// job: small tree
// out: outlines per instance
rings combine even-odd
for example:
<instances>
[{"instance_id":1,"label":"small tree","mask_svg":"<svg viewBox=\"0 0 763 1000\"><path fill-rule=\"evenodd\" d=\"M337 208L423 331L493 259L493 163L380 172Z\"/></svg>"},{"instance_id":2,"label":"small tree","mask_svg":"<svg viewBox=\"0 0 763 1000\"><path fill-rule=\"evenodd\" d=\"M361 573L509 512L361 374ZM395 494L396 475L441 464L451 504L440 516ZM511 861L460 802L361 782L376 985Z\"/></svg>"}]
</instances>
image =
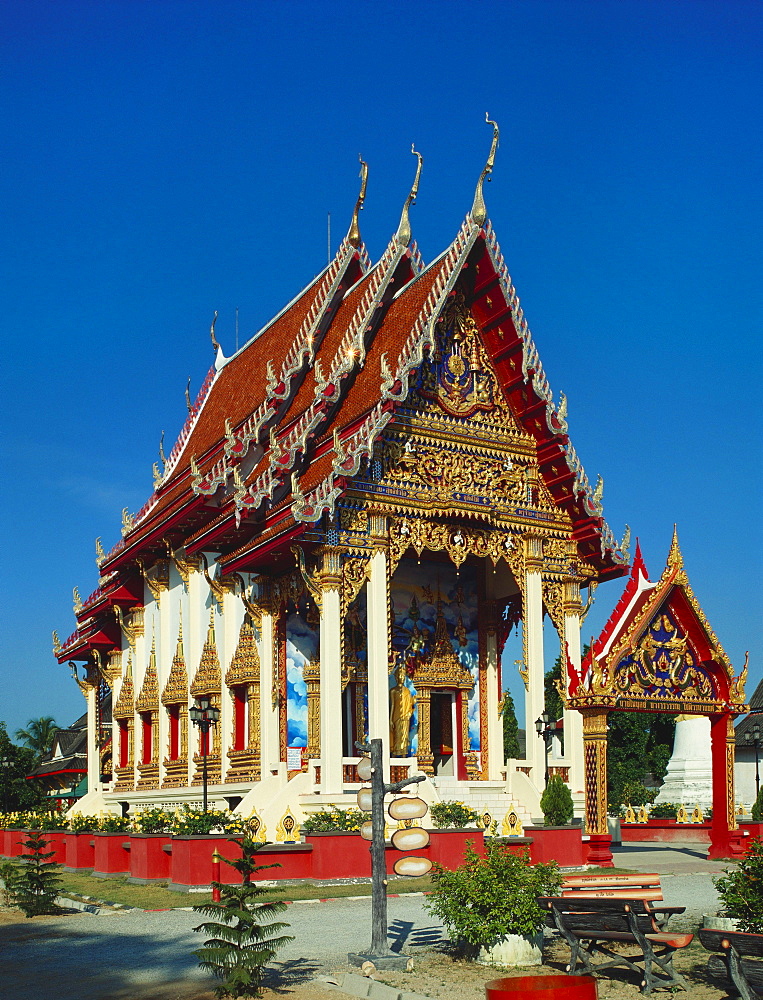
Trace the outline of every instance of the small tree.
<instances>
[{"instance_id":1,"label":"small tree","mask_svg":"<svg viewBox=\"0 0 763 1000\"><path fill-rule=\"evenodd\" d=\"M756 800L752 808L752 820L756 822L761 822L763 819L763 788L761 788L758 793Z\"/></svg>"},{"instance_id":2,"label":"small tree","mask_svg":"<svg viewBox=\"0 0 763 1000\"><path fill-rule=\"evenodd\" d=\"M735 870L728 870L725 875L713 880L719 896L723 903L723 915L737 919L740 931L763 935L763 842L757 838L750 846L749 854L739 861Z\"/></svg>"},{"instance_id":3,"label":"small tree","mask_svg":"<svg viewBox=\"0 0 763 1000\"><path fill-rule=\"evenodd\" d=\"M541 798L540 803L544 816L544 826L564 826L569 824L573 816L574 810L570 789L558 774L551 776Z\"/></svg>"},{"instance_id":4,"label":"small tree","mask_svg":"<svg viewBox=\"0 0 763 1000\"><path fill-rule=\"evenodd\" d=\"M49 841L40 831L30 832L27 840L22 843L30 853L19 860L15 871L10 880L10 890L15 904L24 911L27 919L38 915L57 912L55 903L61 881L57 874L62 866L50 860L56 852L44 850Z\"/></svg>"},{"instance_id":5,"label":"small tree","mask_svg":"<svg viewBox=\"0 0 763 1000\"><path fill-rule=\"evenodd\" d=\"M503 695L502 717L503 727L503 743L504 761L510 758L519 758L520 754L519 735L519 727L513 698L507 688Z\"/></svg>"},{"instance_id":6,"label":"small tree","mask_svg":"<svg viewBox=\"0 0 763 1000\"><path fill-rule=\"evenodd\" d=\"M222 984L215 989L217 997L258 997L265 966L285 944L295 938L280 933L290 925L274 918L287 908L282 901L260 902L255 901L267 891L252 881L252 876L259 871L280 865L257 865L254 857L263 845L246 836L229 838L230 842L237 844L241 850L241 859L220 859L242 874L242 884L234 885L212 882L213 888L220 891L220 901L195 906L194 910L212 918L196 927L195 931L213 935L194 953L199 959L200 966L220 979Z\"/></svg>"}]
</instances>

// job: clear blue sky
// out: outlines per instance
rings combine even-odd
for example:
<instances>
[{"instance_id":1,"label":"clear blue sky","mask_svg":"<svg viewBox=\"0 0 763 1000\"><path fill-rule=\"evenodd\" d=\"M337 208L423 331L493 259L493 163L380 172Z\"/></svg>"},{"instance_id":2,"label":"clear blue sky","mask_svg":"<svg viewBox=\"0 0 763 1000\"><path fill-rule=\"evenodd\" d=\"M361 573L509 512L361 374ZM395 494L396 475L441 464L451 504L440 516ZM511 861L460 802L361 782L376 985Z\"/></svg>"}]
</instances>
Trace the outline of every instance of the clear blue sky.
<instances>
[{"instance_id":1,"label":"clear blue sky","mask_svg":"<svg viewBox=\"0 0 763 1000\"><path fill-rule=\"evenodd\" d=\"M239 307L241 344L313 277L326 261L327 213L331 212L333 248L346 230L357 190L357 153L370 163L370 179L361 230L374 259L383 252L413 177L412 140L425 158L412 227L426 261L448 246L468 209L491 140L485 111L502 126L493 182L486 186L487 206L555 394L568 393L570 434L592 482L603 473L605 514L618 537L628 522L640 538L652 579L660 575L676 521L691 582L722 643L738 668L749 648L753 685L763 676L761 552L761 318L761 140L763 5L750 2L659 2L619 0L435 3L51 2L8 0L0 6L0 103L4 131L0 181L2 315L6 356L2 369L3 530L0 717L13 729L46 713L67 724L85 709L80 693L49 652L52 628L64 638L74 629L70 589L77 584L83 599L97 586L93 539L100 534L107 549L119 538L121 508L137 510L149 495L161 429L168 450L185 417L184 386L189 374L195 394L213 358L207 328L217 308L217 336L228 354L235 346L235 307ZM620 582L602 586L585 631L597 632L621 592Z\"/></svg>"}]
</instances>

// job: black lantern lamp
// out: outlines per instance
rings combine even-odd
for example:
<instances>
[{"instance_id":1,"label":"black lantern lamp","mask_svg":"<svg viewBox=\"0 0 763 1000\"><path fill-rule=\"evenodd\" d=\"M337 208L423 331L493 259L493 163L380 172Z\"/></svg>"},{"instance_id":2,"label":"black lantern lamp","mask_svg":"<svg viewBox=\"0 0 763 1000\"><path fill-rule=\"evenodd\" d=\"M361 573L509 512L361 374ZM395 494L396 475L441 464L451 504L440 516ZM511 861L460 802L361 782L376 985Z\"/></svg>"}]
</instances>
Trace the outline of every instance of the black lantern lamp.
<instances>
[{"instance_id":1,"label":"black lantern lamp","mask_svg":"<svg viewBox=\"0 0 763 1000\"><path fill-rule=\"evenodd\" d=\"M756 800L759 794L760 790L759 761L759 753L762 743L760 726L756 720L751 730L745 733L744 740L746 746L754 748L755 752L755 770Z\"/></svg>"},{"instance_id":2,"label":"black lantern lamp","mask_svg":"<svg viewBox=\"0 0 763 1000\"><path fill-rule=\"evenodd\" d=\"M201 744L203 792L203 813L206 814L208 805L207 790L208 779L207 770L208 735L210 728L218 723L220 716L220 710L212 705L208 696L203 695L196 698L193 705L189 710L189 716L193 724L198 726L202 735Z\"/></svg>"},{"instance_id":3,"label":"black lantern lamp","mask_svg":"<svg viewBox=\"0 0 763 1000\"><path fill-rule=\"evenodd\" d=\"M548 784L549 776L549 766L548 762L550 749L553 736L556 730L556 724L551 719L548 713L544 711L541 717L536 720L535 725L536 731L538 736L543 738L544 742L545 760L545 783Z\"/></svg>"}]
</instances>

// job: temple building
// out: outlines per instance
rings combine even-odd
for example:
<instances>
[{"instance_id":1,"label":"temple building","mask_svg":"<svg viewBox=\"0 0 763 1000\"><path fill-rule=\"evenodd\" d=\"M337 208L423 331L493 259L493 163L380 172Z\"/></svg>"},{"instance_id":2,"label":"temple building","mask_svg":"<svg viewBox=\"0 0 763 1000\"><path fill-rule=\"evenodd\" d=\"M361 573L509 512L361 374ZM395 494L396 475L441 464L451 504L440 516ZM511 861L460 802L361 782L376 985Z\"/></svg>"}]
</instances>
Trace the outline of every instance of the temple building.
<instances>
[{"instance_id":1,"label":"temple building","mask_svg":"<svg viewBox=\"0 0 763 1000\"><path fill-rule=\"evenodd\" d=\"M600 484L592 488L568 435L565 397L554 398L482 199L483 180L492 170L499 133L495 125L492 146L468 214L449 247L427 265L412 239L409 211L418 191L421 158L395 234L377 264L370 261L357 224L366 189L366 164L351 226L331 263L250 341L228 358L211 335L216 357L172 449L154 468L154 491L137 514L123 513L122 538L106 553L97 542L98 586L84 602L75 601L76 631L62 644L54 640L59 662L73 661L89 706L89 790L79 809L124 811L147 804L198 804L205 757L211 805L258 813L271 831L287 807L297 818L332 801L347 804L358 783L356 741L381 737L393 776L424 771L423 796L512 804L525 820L536 815L545 775L543 741L528 736L525 760L503 760L501 654L509 629L520 629L527 732L544 709L544 662L558 655L580 676L580 631L586 600L601 581L625 575L629 557L603 519ZM581 805L585 787L581 714L565 711L565 758L556 762ZM113 695L110 775L100 774L101 710L107 691ZM220 719L206 738L189 721L189 710L200 696L219 709ZM555 649L543 650L546 617L556 633Z\"/></svg>"}]
</instances>

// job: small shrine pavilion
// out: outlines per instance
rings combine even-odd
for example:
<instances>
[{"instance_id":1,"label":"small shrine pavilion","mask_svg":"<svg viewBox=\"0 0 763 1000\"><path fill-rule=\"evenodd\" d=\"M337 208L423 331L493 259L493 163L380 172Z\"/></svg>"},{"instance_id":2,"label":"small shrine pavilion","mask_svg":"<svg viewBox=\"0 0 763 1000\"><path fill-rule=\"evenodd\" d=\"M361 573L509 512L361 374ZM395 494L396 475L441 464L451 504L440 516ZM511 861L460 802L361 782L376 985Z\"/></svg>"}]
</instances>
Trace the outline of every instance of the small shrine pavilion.
<instances>
[{"instance_id":1,"label":"small shrine pavilion","mask_svg":"<svg viewBox=\"0 0 763 1000\"><path fill-rule=\"evenodd\" d=\"M54 649L59 662L73 661L88 702L91 773L84 811L199 802L202 757L206 756L211 804L257 812L271 829L289 807L295 816L343 798L357 786L355 741L381 737L389 750L386 764L397 778L415 770L427 774L422 794L436 801L439 781L466 792L482 784L502 789L524 817L536 814L544 780L543 742L529 739L526 758L505 771L502 728L501 651L509 626L521 627L528 729L544 709L544 616L552 622L565 657L580 674L581 593L628 571L627 543L618 544L603 517L601 482L593 489L569 438L564 395L554 398L487 213L481 188L493 168L499 130L494 125L492 145L469 212L451 244L427 265L412 238L409 211L420 185L421 157L395 233L378 263L371 263L360 233L358 217L366 196L367 165L349 230L331 263L247 344L227 358L211 330L215 359L172 449L154 465L154 490L137 514L123 513L122 538L106 553L97 542L98 586L86 600L75 602L76 631ZM582 801L584 782L581 714L566 712L565 774ZM104 783L98 770L99 710L106 691L113 692L112 774ZM189 707L202 696L221 713L206 745L189 721Z\"/></svg>"},{"instance_id":2,"label":"small shrine pavilion","mask_svg":"<svg viewBox=\"0 0 763 1000\"><path fill-rule=\"evenodd\" d=\"M748 711L745 699L747 660L738 676L706 618L689 583L675 530L665 570L657 582L650 582L638 544L628 583L608 622L586 656L580 673L568 661L566 703L582 713L586 793L586 826L590 835L589 861L598 864L612 864L607 822L607 717L612 711L671 712L686 717L707 716L710 720L712 775L712 819L709 858L738 857L744 854L736 818L734 784L735 717Z\"/></svg>"}]
</instances>

